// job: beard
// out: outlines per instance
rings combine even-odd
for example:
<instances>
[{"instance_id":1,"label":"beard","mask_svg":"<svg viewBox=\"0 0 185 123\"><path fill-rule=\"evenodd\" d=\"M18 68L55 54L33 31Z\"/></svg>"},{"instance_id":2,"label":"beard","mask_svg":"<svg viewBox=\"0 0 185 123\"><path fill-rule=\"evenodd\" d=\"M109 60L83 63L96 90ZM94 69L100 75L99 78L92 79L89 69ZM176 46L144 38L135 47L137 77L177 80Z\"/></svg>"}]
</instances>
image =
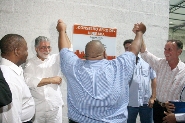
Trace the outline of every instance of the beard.
<instances>
[{"instance_id":1,"label":"beard","mask_svg":"<svg viewBox=\"0 0 185 123\"><path fill-rule=\"evenodd\" d=\"M49 55L50 52L42 52L38 51L38 56L44 59L47 59Z\"/></svg>"}]
</instances>

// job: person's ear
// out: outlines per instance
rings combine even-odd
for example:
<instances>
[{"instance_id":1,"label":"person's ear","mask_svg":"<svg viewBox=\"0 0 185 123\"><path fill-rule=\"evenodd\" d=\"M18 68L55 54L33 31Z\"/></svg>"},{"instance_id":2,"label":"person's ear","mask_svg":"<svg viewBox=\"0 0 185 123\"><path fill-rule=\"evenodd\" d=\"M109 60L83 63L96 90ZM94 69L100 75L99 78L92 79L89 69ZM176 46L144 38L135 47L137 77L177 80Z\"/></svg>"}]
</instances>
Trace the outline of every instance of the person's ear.
<instances>
[{"instance_id":1,"label":"person's ear","mask_svg":"<svg viewBox=\"0 0 185 123\"><path fill-rule=\"evenodd\" d=\"M107 59L107 55L105 50L103 53L104 57L104 59Z\"/></svg>"},{"instance_id":2,"label":"person's ear","mask_svg":"<svg viewBox=\"0 0 185 123\"><path fill-rule=\"evenodd\" d=\"M35 50L37 53L39 49L36 47L35 46Z\"/></svg>"},{"instance_id":3,"label":"person's ear","mask_svg":"<svg viewBox=\"0 0 185 123\"><path fill-rule=\"evenodd\" d=\"M16 48L14 49L14 53L17 57L19 55L19 51L18 48Z\"/></svg>"},{"instance_id":4,"label":"person's ear","mask_svg":"<svg viewBox=\"0 0 185 123\"><path fill-rule=\"evenodd\" d=\"M181 55L182 51L182 49L179 49L178 51L178 55Z\"/></svg>"}]
</instances>

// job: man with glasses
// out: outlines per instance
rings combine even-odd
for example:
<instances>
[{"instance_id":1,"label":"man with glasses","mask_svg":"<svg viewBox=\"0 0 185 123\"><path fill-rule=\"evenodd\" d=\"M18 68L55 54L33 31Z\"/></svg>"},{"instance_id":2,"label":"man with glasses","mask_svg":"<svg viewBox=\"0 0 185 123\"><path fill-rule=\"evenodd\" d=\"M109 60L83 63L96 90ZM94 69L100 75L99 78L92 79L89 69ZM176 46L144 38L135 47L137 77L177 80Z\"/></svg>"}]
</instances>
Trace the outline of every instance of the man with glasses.
<instances>
[{"instance_id":1,"label":"man with glasses","mask_svg":"<svg viewBox=\"0 0 185 123\"><path fill-rule=\"evenodd\" d=\"M36 109L35 118L33 119L34 123L46 123L44 122L53 123L62 123L62 107L63 103L60 85L62 81L60 67L60 59L58 54L54 54L50 55L51 49L50 42L48 38L44 36L40 36L35 39L35 46L36 56L28 60L25 67L24 72L26 83L29 87L32 95L34 99L36 105Z\"/></svg>"}]
</instances>

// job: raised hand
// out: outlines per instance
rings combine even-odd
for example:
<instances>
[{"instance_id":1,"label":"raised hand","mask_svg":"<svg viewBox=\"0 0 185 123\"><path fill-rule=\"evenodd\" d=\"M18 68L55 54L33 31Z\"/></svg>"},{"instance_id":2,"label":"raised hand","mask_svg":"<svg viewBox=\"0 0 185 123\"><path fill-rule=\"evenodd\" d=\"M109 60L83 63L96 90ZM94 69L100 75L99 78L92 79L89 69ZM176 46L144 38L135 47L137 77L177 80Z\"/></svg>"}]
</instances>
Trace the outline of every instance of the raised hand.
<instances>
[{"instance_id":1,"label":"raised hand","mask_svg":"<svg viewBox=\"0 0 185 123\"><path fill-rule=\"evenodd\" d=\"M143 33L144 34L146 30L146 26L141 22L139 25L139 31L142 31Z\"/></svg>"},{"instance_id":2,"label":"raised hand","mask_svg":"<svg viewBox=\"0 0 185 123\"><path fill-rule=\"evenodd\" d=\"M61 20L63 19L59 19L58 22L57 26L56 27L57 31L59 32L64 31L65 33L66 29L66 24Z\"/></svg>"},{"instance_id":3,"label":"raised hand","mask_svg":"<svg viewBox=\"0 0 185 123\"><path fill-rule=\"evenodd\" d=\"M142 22L139 24L140 23L134 24L134 27L132 31L135 33L138 31L142 31L143 33L144 34L146 30L146 27Z\"/></svg>"}]
</instances>

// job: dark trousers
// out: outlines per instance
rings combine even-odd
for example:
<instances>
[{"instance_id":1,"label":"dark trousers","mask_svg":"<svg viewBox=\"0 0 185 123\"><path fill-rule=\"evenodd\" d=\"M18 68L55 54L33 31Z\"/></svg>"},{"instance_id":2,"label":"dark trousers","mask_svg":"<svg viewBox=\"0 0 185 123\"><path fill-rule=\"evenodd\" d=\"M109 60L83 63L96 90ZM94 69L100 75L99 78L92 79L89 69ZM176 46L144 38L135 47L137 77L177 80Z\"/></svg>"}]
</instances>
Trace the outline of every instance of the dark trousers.
<instances>
[{"instance_id":1,"label":"dark trousers","mask_svg":"<svg viewBox=\"0 0 185 123\"><path fill-rule=\"evenodd\" d=\"M79 123L74 121L70 119L69 119L69 123Z\"/></svg>"},{"instance_id":2,"label":"dark trousers","mask_svg":"<svg viewBox=\"0 0 185 123\"><path fill-rule=\"evenodd\" d=\"M164 111L167 111L166 108L161 106L158 102L159 101L155 101L153 107L153 117L154 123L162 123L163 121L163 117L167 116L166 115L165 116Z\"/></svg>"}]
</instances>

